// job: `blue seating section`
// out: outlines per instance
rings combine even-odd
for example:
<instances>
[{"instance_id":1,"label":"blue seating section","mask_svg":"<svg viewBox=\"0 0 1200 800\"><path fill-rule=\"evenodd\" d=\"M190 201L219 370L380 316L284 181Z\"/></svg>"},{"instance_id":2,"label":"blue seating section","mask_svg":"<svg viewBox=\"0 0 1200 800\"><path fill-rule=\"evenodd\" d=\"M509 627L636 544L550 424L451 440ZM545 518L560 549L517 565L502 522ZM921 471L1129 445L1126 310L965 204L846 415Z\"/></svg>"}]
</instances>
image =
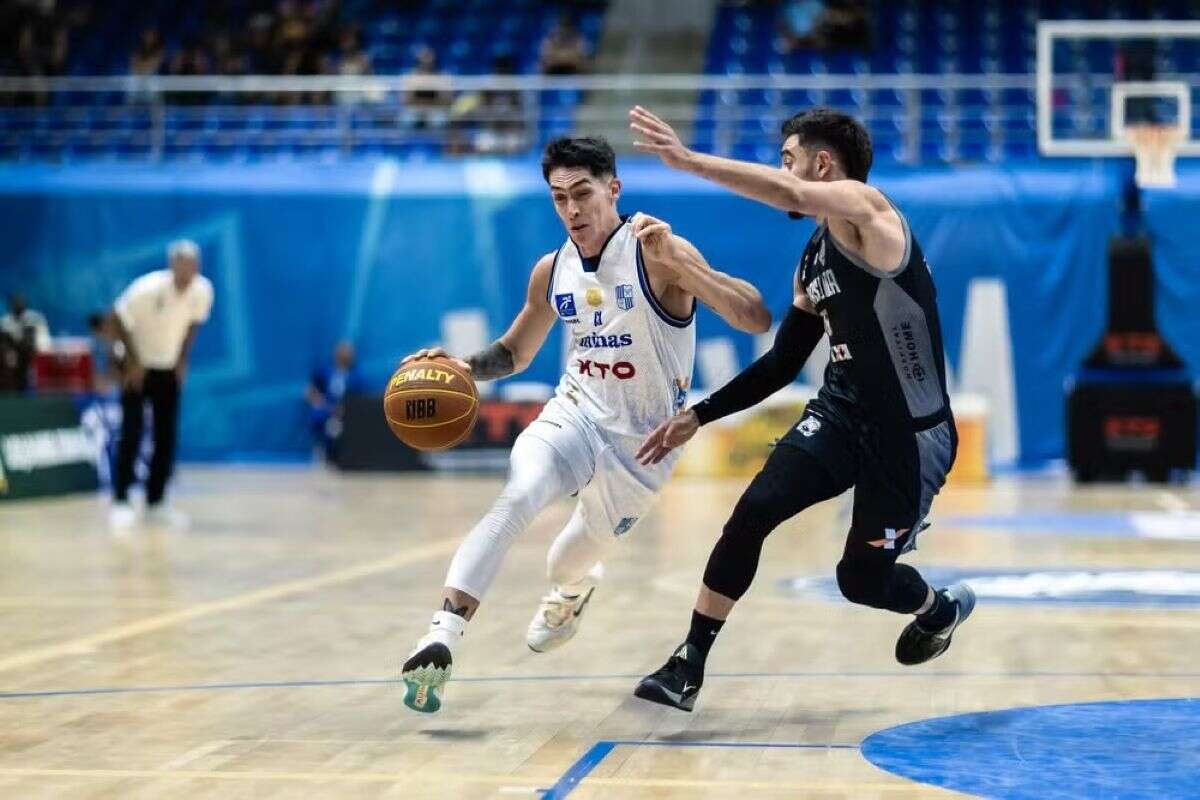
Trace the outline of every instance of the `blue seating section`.
<instances>
[{"instance_id":1,"label":"blue seating section","mask_svg":"<svg viewBox=\"0 0 1200 800\"><path fill-rule=\"evenodd\" d=\"M873 0L869 4L873 46L861 52L846 50L790 49L783 34L781 6L728 3L719 9L706 59L706 72L713 74L808 75L830 73L873 75L904 74L1034 74L1037 19L1094 19L1098 7L1109 20L1147 18L1134 0L1097 3L1080 0L929 2L925 0ZM1031 80L1028 89L921 91L913 97L898 91L812 91L702 92L694 142L700 148L726 155L776 161L779 125L794 112L822 103L863 118L871 131L878 161L927 162L995 161L1036 155L1035 107ZM1056 135L1094 137L1108 130L1109 94L1105 88L1071 90L1054 122ZM1115 54L1112 41L1089 41L1055 46L1056 69L1112 75ZM1157 74L1196 72L1200 67L1200 40L1182 38L1157 49ZM1193 18L1195 5L1187 0L1156 0L1151 19ZM1193 128L1200 129L1200 111L1193 102ZM908 127L916 127L918 136L909 136Z\"/></svg>"},{"instance_id":2,"label":"blue seating section","mask_svg":"<svg viewBox=\"0 0 1200 800\"><path fill-rule=\"evenodd\" d=\"M1036 156L1033 81L1036 21L1040 18L1095 19L1097 7L1110 19L1139 18L1140 1L1044 0L935 3L927 0L870 0L871 47L862 51L789 49L781 33L782 4L724 3L718 10L705 60L706 73L718 75L865 75L947 74L1028 76L1021 88L900 91L895 89L767 90L709 91L699 92L692 144L706 151L769 162L776 161L780 123L794 112L823 103L864 118L873 135L877 161L909 163L996 161ZM159 158L224 160L319 159L382 155L425 158L467 150L477 124L460 121L453 131L415 128L395 94L379 103L250 107L229 96L210 98L202 104L166 107L160 128L146 101L111 92L58 94L47 107L0 107L0 159ZM362 9L354 15L377 74L401 74L411 70L419 44L436 51L441 68L452 74L487 74L498 56L509 55L518 73L536 74L540 42L557 20L558 6L536 0L408 0L404 2L346 2L343 7ZM205 27L206 4L156 0L110 0L85 33L73 37L71 75L124 74L141 28L153 25L162 31L169 53ZM1053 128L1057 136L1104 136L1109 124L1109 91L1086 83L1058 90ZM526 139L530 149L574 128L580 92L556 90L534 99L537 123ZM1111 75L1116 54L1111 40L1058 45L1054 55L1057 70ZM1159 74L1200 72L1200 40L1179 39L1159 47L1154 57ZM605 20L602 2L573 13L594 52ZM1151 5L1154 19L1190 18L1195 0L1159 0ZM247 20L257 11L274 7L272 0L227 0L228 20ZM1193 102L1193 128L1200 131L1200 102Z\"/></svg>"},{"instance_id":3,"label":"blue seating section","mask_svg":"<svg viewBox=\"0 0 1200 800\"><path fill-rule=\"evenodd\" d=\"M120 92L104 93L64 93L54 96L49 108L0 107L0 160L157 157L195 160L330 159L356 155L425 158L439 155L448 136L415 129L404 120L395 95L376 105L315 105L252 108L234 105L236 97L218 97L205 104L167 108L162 142L153 141L150 108L133 104ZM451 74L488 74L498 56L510 56L517 73L537 74L541 41L554 26L563 8L535 0L410 0L402 3L357 3L366 10L354 16L376 74L405 74L414 66L416 49L423 44L435 50L441 70ZM169 54L205 28L205 4L155 0L109 0L86 31L73 39L70 75L124 75L141 30L149 25L160 29ZM539 124L528 140L536 144L572 129L579 92L551 92L540 97ZM572 17L594 53L599 40L604 18L603 2L571 8ZM235 27L258 11L275 7L273 0L227 0L228 18ZM470 123L463 123L458 133L469 133Z\"/></svg>"}]
</instances>

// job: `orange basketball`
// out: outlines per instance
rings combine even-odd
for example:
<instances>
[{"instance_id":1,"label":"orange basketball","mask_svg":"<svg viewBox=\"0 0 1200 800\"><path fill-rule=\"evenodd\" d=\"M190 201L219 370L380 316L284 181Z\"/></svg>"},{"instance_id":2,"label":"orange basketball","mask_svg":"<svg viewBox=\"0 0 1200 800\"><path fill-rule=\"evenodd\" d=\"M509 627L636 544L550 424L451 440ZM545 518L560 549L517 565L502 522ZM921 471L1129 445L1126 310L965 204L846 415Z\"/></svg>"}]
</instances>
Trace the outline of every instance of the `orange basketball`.
<instances>
[{"instance_id":1,"label":"orange basketball","mask_svg":"<svg viewBox=\"0 0 1200 800\"><path fill-rule=\"evenodd\" d=\"M467 373L445 358L418 359L402 366L389 380L384 397L384 411L387 422L393 433L408 446L423 451L441 451L457 445L469 434L477 418L479 397L475 383Z\"/></svg>"}]
</instances>

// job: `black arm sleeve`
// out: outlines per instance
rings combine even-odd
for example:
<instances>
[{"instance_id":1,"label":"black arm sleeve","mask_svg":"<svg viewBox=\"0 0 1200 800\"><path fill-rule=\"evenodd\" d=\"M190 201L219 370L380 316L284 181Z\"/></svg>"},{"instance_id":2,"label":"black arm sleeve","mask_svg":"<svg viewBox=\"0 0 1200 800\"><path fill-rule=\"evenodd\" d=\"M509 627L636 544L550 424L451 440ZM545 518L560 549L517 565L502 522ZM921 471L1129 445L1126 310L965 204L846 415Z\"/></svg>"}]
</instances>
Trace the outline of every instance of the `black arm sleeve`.
<instances>
[{"instance_id":1,"label":"black arm sleeve","mask_svg":"<svg viewBox=\"0 0 1200 800\"><path fill-rule=\"evenodd\" d=\"M753 406L795 380L806 361L826 331L820 317L792 306L780 326L772 348L713 394L693 407L701 425Z\"/></svg>"}]
</instances>

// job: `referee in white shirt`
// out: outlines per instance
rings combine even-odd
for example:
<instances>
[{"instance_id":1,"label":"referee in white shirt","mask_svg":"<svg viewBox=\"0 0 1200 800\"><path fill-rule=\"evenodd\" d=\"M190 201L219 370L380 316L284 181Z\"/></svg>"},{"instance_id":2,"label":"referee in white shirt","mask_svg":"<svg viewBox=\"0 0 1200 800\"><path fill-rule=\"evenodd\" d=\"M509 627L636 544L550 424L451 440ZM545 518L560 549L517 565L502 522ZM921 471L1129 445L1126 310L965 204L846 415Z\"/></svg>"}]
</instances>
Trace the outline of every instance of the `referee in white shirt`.
<instances>
[{"instance_id":1,"label":"referee in white shirt","mask_svg":"<svg viewBox=\"0 0 1200 800\"><path fill-rule=\"evenodd\" d=\"M177 435L180 393L191 347L199 326L207 321L213 301L213 284L200 273L200 249L192 240L178 240L167 246L168 269L151 272L136 279L118 298L112 311L118 333L127 353L122 396L122 424L114 482L114 503L110 522L116 527L129 527L138 519L128 501L128 491L134 480L134 469L142 438L145 402L149 401L152 411L153 450L146 487L147 518L155 522L170 522L173 518L163 505L164 491L173 467Z\"/></svg>"}]
</instances>

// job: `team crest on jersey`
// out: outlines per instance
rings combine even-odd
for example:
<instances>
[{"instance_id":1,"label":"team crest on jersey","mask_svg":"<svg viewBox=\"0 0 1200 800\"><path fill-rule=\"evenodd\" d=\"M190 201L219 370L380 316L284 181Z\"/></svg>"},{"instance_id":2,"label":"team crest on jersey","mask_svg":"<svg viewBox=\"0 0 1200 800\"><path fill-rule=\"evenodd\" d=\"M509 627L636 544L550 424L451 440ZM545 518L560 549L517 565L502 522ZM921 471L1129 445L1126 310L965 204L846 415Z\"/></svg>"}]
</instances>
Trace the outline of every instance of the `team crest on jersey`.
<instances>
[{"instance_id":1,"label":"team crest on jersey","mask_svg":"<svg viewBox=\"0 0 1200 800\"><path fill-rule=\"evenodd\" d=\"M676 378L674 382L673 405L673 409L675 413L679 412L686 406L688 390L690 383L690 378Z\"/></svg>"},{"instance_id":2,"label":"team crest on jersey","mask_svg":"<svg viewBox=\"0 0 1200 800\"><path fill-rule=\"evenodd\" d=\"M805 418L798 424L797 429L803 436L810 437L820 430L821 426L821 421L813 415Z\"/></svg>"},{"instance_id":3,"label":"team crest on jersey","mask_svg":"<svg viewBox=\"0 0 1200 800\"><path fill-rule=\"evenodd\" d=\"M587 304L593 307L600 307L603 303L603 294L601 290L597 288L588 288L585 295Z\"/></svg>"},{"instance_id":4,"label":"team crest on jersey","mask_svg":"<svg viewBox=\"0 0 1200 800\"><path fill-rule=\"evenodd\" d=\"M633 309L634 301L633 286L630 284L621 284L616 287L616 303L619 309L627 311Z\"/></svg>"},{"instance_id":5,"label":"team crest on jersey","mask_svg":"<svg viewBox=\"0 0 1200 800\"><path fill-rule=\"evenodd\" d=\"M558 314L562 317L567 318L577 316L577 310L573 293L555 294L555 304Z\"/></svg>"}]
</instances>

